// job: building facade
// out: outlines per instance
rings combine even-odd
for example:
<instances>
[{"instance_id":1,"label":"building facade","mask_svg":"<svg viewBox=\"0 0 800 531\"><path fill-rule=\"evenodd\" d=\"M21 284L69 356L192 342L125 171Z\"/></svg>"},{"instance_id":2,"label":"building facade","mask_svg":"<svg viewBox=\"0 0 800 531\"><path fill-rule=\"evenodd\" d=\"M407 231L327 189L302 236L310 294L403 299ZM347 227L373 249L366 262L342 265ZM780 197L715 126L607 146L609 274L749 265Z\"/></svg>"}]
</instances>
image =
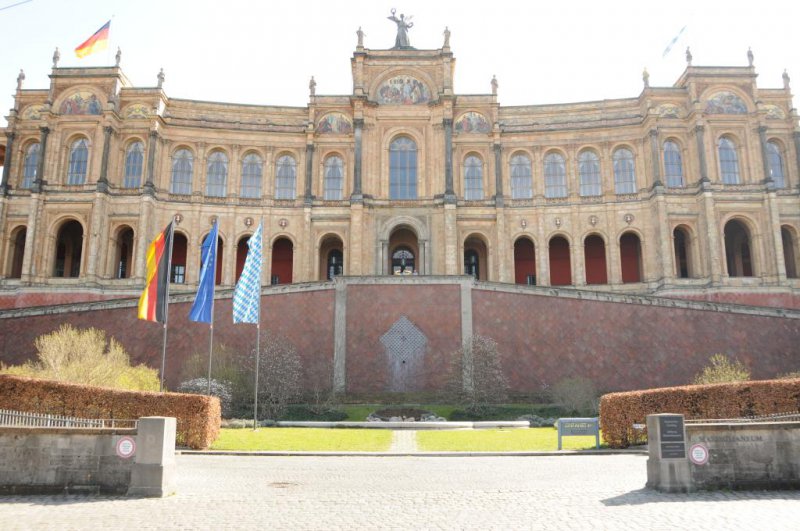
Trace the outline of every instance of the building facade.
<instances>
[{"instance_id":1,"label":"building facade","mask_svg":"<svg viewBox=\"0 0 800 531\"><path fill-rule=\"evenodd\" d=\"M200 273L200 246L216 218L220 224L217 284L233 287L243 265L249 237L263 221L265 238L264 284L323 281L337 275L469 275L487 281L693 297L712 292L776 293L799 296L800 132L786 74L783 89L758 88L755 67L698 67L690 64L672 87L650 87L645 74L643 92L633 98L553 105L500 106L496 80L486 95L458 95L453 84L455 59L446 39L441 49L419 50L404 46L386 50L367 49L360 40L352 58L353 93L346 95L317 95L312 78L306 107L244 105L168 98L161 73L156 87L133 87L118 64L112 67L64 68L54 62L49 88L25 89L20 79L0 148L4 156L0 213L0 290L13 297L27 291L91 291L102 296L131 296L144 285L146 246L171 219L177 222L172 261L173 290L194 291Z\"/></svg>"}]
</instances>

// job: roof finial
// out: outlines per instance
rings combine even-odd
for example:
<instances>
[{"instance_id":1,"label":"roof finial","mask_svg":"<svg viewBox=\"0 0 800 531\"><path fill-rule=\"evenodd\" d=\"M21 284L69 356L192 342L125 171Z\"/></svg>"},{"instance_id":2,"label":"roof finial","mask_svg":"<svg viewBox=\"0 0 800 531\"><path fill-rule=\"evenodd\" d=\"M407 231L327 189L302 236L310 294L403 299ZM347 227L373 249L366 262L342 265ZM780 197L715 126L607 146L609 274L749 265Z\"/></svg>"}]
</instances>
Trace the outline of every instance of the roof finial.
<instances>
[{"instance_id":1,"label":"roof finial","mask_svg":"<svg viewBox=\"0 0 800 531\"><path fill-rule=\"evenodd\" d=\"M52 58L53 64L52 66L54 69L57 68L59 60L60 60L60 53L58 47L56 47Z\"/></svg>"},{"instance_id":2,"label":"roof finial","mask_svg":"<svg viewBox=\"0 0 800 531\"><path fill-rule=\"evenodd\" d=\"M649 78L650 76L648 72L646 67L645 67L642 74L643 84L644 82L644 88L649 88Z\"/></svg>"},{"instance_id":3,"label":"roof finial","mask_svg":"<svg viewBox=\"0 0 800 531\"><path fill-rule=\"evenodd\" d=\"M120 66L121 58L122 52L121 54L121 49L118 47L115 57L115 66L118 67Z\"/></svg>"},{"instance_id":4,"label":"roof finial","mask_svg":"<svg viewBox=\"0 0 800 531\"><path fill-rule=\"evenodd\" d=\"M450 42L449 44L450 38L451 32L450 32L448 27L446 27L443 33L444 37L444 41L443 48L446 48L445 49L450 47Z\"/></svg>"},{"instance_id":5,"label":"roof finial","mask_svg":"<svg viewBox=\"0 0 800 531\"><path fill-rule=\"evenodd\" d=\"M316 84L316 82L313 75L312 75L310 80L309 83L309 88L310 96L315 96Z\"/></svg>"},{"instance_id":6,"label":"roof finial","mask_svg":"<svg viewBox=\"0 0 800 531\"><path fill-rule=\"evenodd\" d=\"M491 82L492 94L493 95L497 95L498 83L497 78L496 80L496 75L493 75Z\"/></svg>"},{"instance_id":7,"label":"roof finial","mask_svg":"<svg viewBox=\"0 0 800 531\"><path fill-rule=\"evenodd\" d=\"M749 46L748 48L747 55L749 67L753 67L754 61L754 55L751 48Z\"/></svg>"},{"instance_id":8,"label":"roof finial","mask_svg":"<svg viewBox=\"0 0 800 531\"><path fill-rule=\"evenodd\" d=\"M786 91L790 90L790 78L786 69L785 68L782 75L784 88Z\"/></svg>"},{"instance_id":9,"label":"roof finial","mask_svg":"<svg viewBox=\"0 0 800 531\"><path fill-rule=\"evenodd\" d=\"M25 79L25 74L24 72L21 68L17 79L17 91L21 90L23 86L23 83Z\"/></svg>"},{"instance_id":10,"label":"roof finial","mask_svg":"<svg viewBox=\"0 0 800 531\"><path fill-rule=\"evenodd\" d=\"M157 76L157 80L158 80L157 84L157 88L162 88L165 78L165 74L162 66Z\"/></svg>"},{"instance_id":11,"label":"roof finial","mask_svg":"<svg viewBox=\"0 0 800 531\"><path fill-rule=\"evenodd\" d=\"M688 66L691 66L692 64L692 57L693 59L690 49L691 48L687 46L686 51L686 61Z\"/></svg>"},{"instance_id":12,"label":"roof finial","mask_svg":"<svg viewBox=\"0 0 800 531\"><path fill-rule=\"evenodd\" d=\"M362 31L362 27L361 29L360 25L356 33L358 38L357 43L357 48L363 48L363 39L365 35L366 34Z\"/></svg>"}]
</instances>

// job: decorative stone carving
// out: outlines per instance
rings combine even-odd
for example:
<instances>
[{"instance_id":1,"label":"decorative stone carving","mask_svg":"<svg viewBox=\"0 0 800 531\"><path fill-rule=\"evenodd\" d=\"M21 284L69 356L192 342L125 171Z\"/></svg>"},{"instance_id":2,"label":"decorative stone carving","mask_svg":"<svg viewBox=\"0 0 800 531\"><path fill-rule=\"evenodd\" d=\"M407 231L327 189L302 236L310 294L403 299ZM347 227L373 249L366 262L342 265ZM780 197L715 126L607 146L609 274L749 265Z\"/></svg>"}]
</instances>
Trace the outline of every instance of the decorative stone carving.
<instances>
[{"instance_id":1,"label":"decorative stone carving","mask_svg":"<svg viewBox=\"0 0 800 531\"><path fill-rule=\"evenodd\" d=\"M743 100L737 95L728 91L721 91L712 95L707 101L705 111L708 114L747 114L747 107Z\"/></svg>"},{"instance_id":2,"label":"decorative stone carving","mask_svg":"<svg viewBox=\"0 0 800 531\"><path fill-rule=\"evenodd\" d=\"M376 96L379 104L418 104L425 103L431 100L431 93L427 86L417 79L411 76L395 76L383 82L378 89Z\"/></svg>"},{"instance_id":3,"label":"decorative stone carving","mask_svg":"<svg viewBox=\"0 0 800 531\"><path fill-rule=\"evenodd\" d=\"M668 103L658 105L657 110L659 117L666 118L680 118L680 107L674 104Z\"/></svg>"},{"instance_id":4,"label":"decorative stone carving","mask_svg":"<svg viewBox=\"0 0 800 531\"><path fill-rule=\"evenodd\" d=\"M317 123L316 132L319 134L349 134L353 132L353 125L350 119L342 113L338 112L331 112L324 115Z\"/></svg>"},{"instance_id":5,"label":"decorative stone carving","mask_svg":"<svg viewBox=\"0 0 800 531\"><path fill-rule=\"evenodd\" d=\"M779 106L772 104L767 104L763 106L766 111L766 117L769 119L785 119L786 115L784 111Z\"/></svg>"},{"instance_id":6,"label":"decorative stone carving","mask_svg":"<svg viewBox=\"0 0 800 531\"><path fill-rule=\"evenodd\" d=\"M470 111L461 115L455 122L455 134L466 133L487 133L491 131L491 126L485 116L477 112Z\"/></svg>"},{"instance_id":7,"label":"decorative stone carving","mask_svg":"<svg viewBox=\"0 0 800 531\"><path fill-rule=\"evenodd\" d=\"M102 112L102 104L94 93L87 91L78 91L73 94L64 100L61 104L59 111L62 115L100 115Z\"/></svg>"},{"instance_id":8,"label":"decorative stone carving","mask_svg":"<svg viewBox=\"0 0 800 531\"><path fill-rule=\"evenodd\" d=\"M413 27L414 23L409 21L414 17L412 16L405 18L404 14L401 14L399 20L395 15L397 10L393 8L391 10L391 16L387 17L390 20L396 23L397 27L397 34L394 48L409 48L411 47L408 35L408 30Z\"/></svg>"}]
</instances>

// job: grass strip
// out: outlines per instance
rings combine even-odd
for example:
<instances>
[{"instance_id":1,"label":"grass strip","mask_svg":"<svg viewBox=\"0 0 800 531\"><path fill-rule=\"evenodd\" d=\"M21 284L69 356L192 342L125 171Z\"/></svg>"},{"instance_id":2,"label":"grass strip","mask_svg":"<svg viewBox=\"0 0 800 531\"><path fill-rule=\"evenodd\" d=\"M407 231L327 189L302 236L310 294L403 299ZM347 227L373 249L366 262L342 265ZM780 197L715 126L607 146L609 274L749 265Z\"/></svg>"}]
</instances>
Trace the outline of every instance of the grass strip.
<instances>
[{"instance_id":1,"label":"grass strip","mask_svg":"<svg viewBox=\"0 0 800 531\"><path fill-rule=\"evenodd\" d=\"M387 451L391 447L392 430L362 429L284 428L260 428L255 431L251 429L222 429L218 438L211 446L211 450L256 451L346 451L379 452Z\"/></svg>"},{"instance_id":2,"label":"grass strip","mask_svg":"<svg viewBox=\"0 0 800 531\"><path fill-rule=\"evenodd\" d=\"M515 429L459 430L435 431L417 431L417 447L422 451L482 452L529 451L557 451L558 436L555 428L543 427L544 428ZM591 449L595 448L595 438L591 436L571 436L562 438L563 449L572 450ZM603 442L601 433L601 447Z\"/></svg>"}]
</instances>

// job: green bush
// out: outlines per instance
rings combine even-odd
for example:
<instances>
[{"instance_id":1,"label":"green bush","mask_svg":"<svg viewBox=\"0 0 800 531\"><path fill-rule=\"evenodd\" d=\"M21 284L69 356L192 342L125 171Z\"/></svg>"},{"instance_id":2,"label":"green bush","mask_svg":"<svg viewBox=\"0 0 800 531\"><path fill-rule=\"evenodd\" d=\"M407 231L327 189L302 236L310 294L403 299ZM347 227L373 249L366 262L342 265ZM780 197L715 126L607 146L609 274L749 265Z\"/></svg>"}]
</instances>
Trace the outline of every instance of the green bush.
<instances>
[{"instance_id":1,"label":"green bush","mask_svg":"<svg viewBox=\"0 0 800 531\"><path fill-rule=\"evenodd\" d=\"M800 371L792 371L794 372L789 372L781 374L780 374L775 378L780 379L793 379L800 378Z\"/></svg>"},{"instance_id":2,"label":"green bush","mask_svg":"<svg viewBox=\"0 0 800 531\"><path fill-rule=\"evenodd\" d=\"M709 365L703 368L702 371L695 376L693 383L699 385L718 383L724 383L746 381L750 380L750 372L742 363L735 359L731 360L725 354L714 354L709 359Z\"/></svg>"},{"instance_id":3,"label":"green bush","mask_svg":"<svg viewBox=\"0 0 800 531\"><path fill-rule=\"evenodd\" d=\"M245 418L252 417L254 392L254 371L252 366L252 352L249 357L242 354L222 343L214 343L211 360L211 380L220 383L230 390L230 397L223 400L223 418ZM190 357L184 362L181 372L181 382L202 379L205 383L208 373L208 349L194 351ZM205 394L205 389L201 385L200 394Z\"/></svg>"},{"instance_id":4,"label":"green bush","mask_svg":"<svg viewBox=\"0 0 800 531\"><path fill-rule=\"evenodd\" d=\"M56 331L38 337L35 341L38 358L19 366L0 367L0 373L5 374L118 389L144 391L159 391L160 384L157 370L143 365L131 366L129 356L120 344L113 338L107 339L104 331L93 328L77 329L68 324L64 324Z\"/></svg>"}]
</instances>

